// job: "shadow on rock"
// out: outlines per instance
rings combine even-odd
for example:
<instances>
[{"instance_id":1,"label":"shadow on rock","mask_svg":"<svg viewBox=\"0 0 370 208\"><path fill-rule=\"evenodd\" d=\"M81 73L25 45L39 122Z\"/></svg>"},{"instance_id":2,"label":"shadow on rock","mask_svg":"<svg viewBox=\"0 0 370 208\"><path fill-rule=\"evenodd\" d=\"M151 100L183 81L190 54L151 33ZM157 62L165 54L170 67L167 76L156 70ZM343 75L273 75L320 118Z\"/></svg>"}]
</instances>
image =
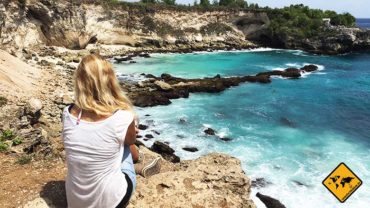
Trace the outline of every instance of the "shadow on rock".
<instances>
[{"instance_id":1,"label":"shadow on rock","mask_svg":"<svg viewBox=\"0 0 370 208\"><path fill-rule=\"evenodd\" d=\"M40 196L46 201L54 205L52 206L58 208L63 208L67 207L66 194L65 185L65 181L50 181L44 185L41 192L40 191Z\"/></svg>"}]
</instances>

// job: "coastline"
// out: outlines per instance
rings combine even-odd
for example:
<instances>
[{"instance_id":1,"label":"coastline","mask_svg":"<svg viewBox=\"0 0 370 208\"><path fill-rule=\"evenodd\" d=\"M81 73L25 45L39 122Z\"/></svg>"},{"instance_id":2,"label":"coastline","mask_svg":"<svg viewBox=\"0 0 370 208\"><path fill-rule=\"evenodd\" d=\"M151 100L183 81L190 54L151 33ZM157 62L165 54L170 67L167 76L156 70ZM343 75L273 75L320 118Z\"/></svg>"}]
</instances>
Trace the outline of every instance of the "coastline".
<instances>
[{"instance_id":1,"label":"coastline","mask_svg":"<svg viewBox=\"0 0 370 208\"><path fill-rule=\"evenodd\" d=\"M0 86L7 90L0 94L1 98L5 97L7 100L0 110L0 130L10 130L25 140L19 145L11 145L7 152L0 155L8 165L1 173L10 181L17 177L22 178L13 188L10 183L6 183L7 191L1 195L6 206L10 207L16 201L23 205L30 201L26 207L52 207L54 203L65 203L61 184L57 183L55 188L41 184L56 180L62 181L64 175L56 172L60 169L65 171L63 146L60 139L61 128L60 113L63 108L73 102L73 93L71 79L74 70L83 56L92 53L98 53L109 59L124 59L127 64L134 55L150 59L151 54L177 54L192 53L196 54L234 52L252 52L270 50L293 50L300 54L312 52L320 56L343 54L369 49L370 43L356 36L361 35L368 37L370 30L360 30L356 28L334 28L339 33L329 37L328 45L320 40L316 40L302 47L293 44L287 47L292 49L265 48L254 42L247 40L245 35L235 28L227 33L199 35L192 32L186 34L190 41L175 40L171 37L161 37L154 33L144 35L136 31L131 35L137 39L131 40L125 31L120 30L122 22L114 22L112 29L104 27L96 19L110 20L104 14L105 10L97 6L87 5L90 14L95 11L99 14L90 20L84 28L77 21L72 24L59 21L53 9L37 4L28 7L35 13L45 15L49 12L56 16L50 16L52 25L63 25L60 29L66 27L84 31L99 28L98 33L78 36L84 40L84 47L68 48L65 44L75 43L74 37L64 37L52 30L50 34L40 33L33 21L42 21L35 15L31 21L25 17L20 17L29 28L23 26L16 30L7 24L3 31L8 32L10 39L0 35L1 47L9 53L0 62L6 72L4 76L0 76ZM165 161L164 171L152 179L140 179L140 190L134 199L131 206L143 206L163 203L162 206L176 206L187 205L189 198L195 197L194 206L199 208L204 201L212 201L207 206L242 206L256 207L250 197L252 183L269 183L257 178L253 182L242 170L240 160L218 153L177 164ZM262 71L257 74L246 74L242 76L224 77L216 74L212 77L200 77L191 79L178 77L168 74L157 76L149 74L141 75L146 79L123 86L138 106L143 107L170 104L172 99L187 98L192 93L218 93L245 82L252 83L269 83L277 77L284 79L303 78L308 74L320 69L305 71L303 66L290 66L280 70L270 71ZM17 88L18 83L6 81L6 76L12 76L13 79L26 74L28 78L23 83L33 83ZM207 170L212 169L217 170L223 160L231 162L224 166L236 171L231 173L221 167L221 173L215 173ZM13 195L21 190L28 185L25 199ZM21 65L25 67L15 76L5 70L15 69ZM220 13L216 12L209 22L201 15L197 16L206 26ZM19 183L26 180L29 171L37 183ZM8 14L6 20L12 23L19 13L14 11L14 16ZM242 13L248 17L266 19L261 15ZM47 195L41 190L46 187L48 191L55 191L55 196ZM232 20L222 17L220 21L232 26ZM154 18L160 19L168 13L161 11ZM124 32L124 38L111 43L109 38L120 38ZM97 35L99 42L89 42L93 35ZM147 154L156 154L147 147L142 147ZM219 135L217 138L225 142L229 139ZM204 191L205 195L194 194L193 191ZM169 196L170 200L154 201ZM71 11L81 11L76 7L70 7ZM216 198L210 190L218 190ZM52 174L48 175L47 167L51 167ZM111 34L118 28L122 33ZM11 9L20 9L13 3ZM204 165L199 169L195 169L199 164ZM155 198L150 194L155 189ZM283 120L288 126L292 122ZM61 3L60 9L67 9ZM47 175L46 179L41 179L43 174ZM232 175L231 179L225 177L225 175ZM115 9L116 14L123 14ZM167 152L161 157L168 157ZM35 170L31 167L37 163ZM47 35L55 38L47 39ZM17 174L9 174L8 170ZM220 196L228 195L227 199ZM149 184L147 188L142 184ZM32 185L37 187L34 191ZM170 158L176 157L170 154ZM24 172L24 166L28 172ZM66 39L66 43L61 40Z\"/></svg>"}]
</instances>

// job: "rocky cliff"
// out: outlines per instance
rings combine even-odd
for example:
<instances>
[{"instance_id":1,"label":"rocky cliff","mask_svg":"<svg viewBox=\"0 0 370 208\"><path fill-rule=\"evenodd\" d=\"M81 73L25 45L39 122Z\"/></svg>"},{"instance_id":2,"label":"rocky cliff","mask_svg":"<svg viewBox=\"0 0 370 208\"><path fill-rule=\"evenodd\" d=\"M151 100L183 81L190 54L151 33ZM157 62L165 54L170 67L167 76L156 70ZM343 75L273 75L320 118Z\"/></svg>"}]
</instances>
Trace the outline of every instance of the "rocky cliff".
<instances>
[{"instance_id":1,"label":"rocky cliff","mask_svg":"<svg viewBox=\"0 0 370 208\"><path fill-rule=\"evenodd\" d=\"M125 45L133 47L154 48L167 48L216 47L223 48L227 46L240 48L254 46L245 38L253 37L270 24L267 15L263 13L258 13L228 10L222 11L159 9L151 9L131 6L109 7L105 5L83 3L72 4L67 1L35 0L28 0L22 5L17 1L10 1L0 4L0 14L1 20L0 39L1 47L20 49L27 47L36 47L42 45L60 46L71 49L83 49L90 43L96 43L104 45Z\"/></svg>"},{"instance_id":2,"label":"rocky cliff","mask_svg":"<svg viewBox=\"0 0 370 208\"><path fill-rule=\"evenodd\" d=\"M73 3L69 1L35 0L17 1L5 0L0 3L0 47L12 52L26 48L33 48L45 45L52 46L59 46L71 49L84 49L89 43L95 46L106 45L121 45L133 48L137 50L150 50L185 51L215 49L247 48L261 46L275 47L291 49L300 49L315 53L335 54L370 48L370 31L357 28L329 27L321 33L308 38L299 38L287 35L277 35L269 32L270 19L265 12L230 9L207 10L203 9L170 7L160 8L152 6L142 6L126 4L122 5L113 5L91 0Z\"/></svg>"}]
</instances>

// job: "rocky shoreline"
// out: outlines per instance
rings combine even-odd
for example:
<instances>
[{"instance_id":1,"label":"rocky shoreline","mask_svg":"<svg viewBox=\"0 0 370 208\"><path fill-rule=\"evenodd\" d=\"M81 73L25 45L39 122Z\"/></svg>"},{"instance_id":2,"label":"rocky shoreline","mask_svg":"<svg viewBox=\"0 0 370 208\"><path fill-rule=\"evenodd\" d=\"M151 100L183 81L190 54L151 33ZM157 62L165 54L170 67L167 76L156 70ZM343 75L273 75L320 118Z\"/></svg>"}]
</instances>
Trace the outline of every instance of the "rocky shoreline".
<instances>
[{"instance_id":1,"label":"rocky shoreline","mask_svg":"<svg viewBox=\"0 0 370 208\"><path fill-rule=\"evenodd\" d=\"M170 99L188 98L190 93L197 93L201 92L212 93L217 93L225 90L228 88L233 87L245 82L254 83L264 83L262 84L270 83L273 76L294 79L298 79L302 73L313 72L319 68L315 65L306 65L300 69L294 68L288 68L282 71L276 70L274 71L262 72L255 75L251 75L231 77L222 77L219 75L212 77L193 79L187 79L174 77L169 74L163 74L159 77L149 74L143 74L141 75L147 79L139 82L132 82L122 81L121 85L124 90L132 101L135 106L142 107L146 107L160 105L167 105L171 103Z\"/></svg>"},{"instance_id":2,"label":"rocky shoreline","mask_svg":"<svg viewBox=\"0 0 370 208\"><path fill-rule=\"evenodd\" d=\"M61 124L60 117L62 109L73 102L72 75L81 58L90 53L99 53L103 56L119 62L130 62L134 56L149 58L151 53L189 53L197 51L233 50L252 49L260 46L255 42L249 41L247 37L258 38L265 30L269 22L267 15L259 12L235 11L194 12L162 10L143 15L137 10L123 10L113 9L107 12L103 6L98 4L86 4L72 5L67 1L53 2L49 0L29 1L23 6L13 1L6 1L7 5L0 3L0 64L2 71L0 71L0 132L2 136L0 146L0 157L10 158L21 171L25 165L48 160L65 168L63 146L60 138ZM242 170L238 159L222 154L211 154L192 161L182 161L167 144L157 142L149 148L137 143L146 154L153 155L160 154L164 159L164 167L161 173L149 179L139 178L138 191L133 200L131 206L189 206L189 199L194 207L255 207L249 196L252 183ZM158 77L150 74L141 74L142 81L128 81L122 78L121 85L135 106L142 107L170 104L172 99L187 98L192 93L217 93L244 83L270 84L274 77L282 77L288 79L299 79L302 74L316 71L318 66L308 65L301 68L289 68L282 71L269 71L251 75L231 77L216 76L193 79L186 79L165 74ZM338 34L333 34L327 42L323 39L307 40L285 40L285 48L296 48L317 53L333 54L370 48L370 32L358 29L338 28ZM37 198L25 207L52 207L57 201L48 201L34 193L30 197ZM21 196L6 192L0 197L7 206L12 207L12 201ZM270 197L260 194L261 200L275 204L267 207L284 207ZM236 26L235 22L251 18L250 24ZM186 147L186 151L197 152L197 147ZM207 129L206 134L215 134L215 130ZM58 197L63 195L63 189L58 190ZM152 135L144 135L145 139L151 139ZM218 138L226 142L232 138ZM63 197L60 204L65 206ZM0 172L7 176L8 172Z\"/></svg>"},{"instance_id":3,"label":"rocky shoreline","mask_svg":"<svg viewBox=\"0 0 370 208\"><path fill-rule=\"evenodd\" d=\"M18 164L25 164L45 158L53 159L58 158L64 160L63 146L60 139L60 132L61 128L60 117L61 111L64 107L73 102L73 96L71 78L72 73L81 57L89 53L100 53L96 50L86 51L70 52L54 47L46 47L41 50L35 51L24 50L23 54L30 54L30 56L22 56L24 61L36 68L44 69L43 79L36 79L37 87L27 95L23 95L20 99L15 99L11 96L15 93L4 94L7 101L0 112L0 128L3 133L9 130L12 135L5 141L9 148L6 152L7 156L18 158ZM171 99L186 98L192 93L204 92L209 93L217 93L245 82L266 84L271 82L272 78L278 76L289 79L297 79L304 73L316 71L318 67L314 65L307 65L300 69L291 68L281 71L272 71L262 72L255 75L249 75L233 77L222 77L218 75L206 78L188 79L174 77L169 74L163 74L159 77L149 74L142 74L143 80L138 82L127 81L121 81L122 88L128 95L135 106L143 107L159 105L167 105L171 103ZM183 164L171 148L163 143L158 142L149 149L159 154L171 164ZM150 54L145 52L136 52L135 56L150 58ZM197 151L196 147L187 147L187 151ZM249 192L251 185L244 186L245 192ZM14 141L21 137L21 142L15 145ZM229 138L219 138L225 141L232 140ZM136 203L150 203L147 201L140 201ZM150 139L150 135L145 135L145 139ZM124 61L129 61L126 56ZM143 129L148 127L142 126ZM208 134L213 130L209 130Z\"/></svg>"}]
</instances>

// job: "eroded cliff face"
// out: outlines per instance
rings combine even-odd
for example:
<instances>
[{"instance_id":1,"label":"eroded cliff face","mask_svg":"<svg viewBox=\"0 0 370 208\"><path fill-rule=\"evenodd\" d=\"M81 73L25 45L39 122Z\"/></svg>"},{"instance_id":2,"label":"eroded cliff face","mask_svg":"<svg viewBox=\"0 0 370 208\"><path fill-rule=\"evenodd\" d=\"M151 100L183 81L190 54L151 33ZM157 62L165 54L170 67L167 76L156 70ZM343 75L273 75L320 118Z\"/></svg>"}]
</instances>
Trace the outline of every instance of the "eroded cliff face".
<instances>
[{"instance_id":1,"label":"eroded cliff face","mask_svg":"<svg viewBox=\"0 0 370 208\"><path fill-rule=\"evenodd\" d=\"M134 7L123 7L115 8L94 4L71 4L67 1L35 0L28 0L23 6L17 1L8 1L0 4L0 43L3 48L13 48L18 49L43 45L60 46L72 49L83 49L90 43L95 43L111 45L126 45L134 47L168 47L187 48L197 46L222 47L226 46L237 47L249 47L254 45L245 39L255 38L268 27L269 20L266 14L241 11L204 11L188 10L184 11L171 9L146 9Z\"/></svg>"},{"instance_id":2,"label":"eroded cliff face","mask_svg":"<svg viewBox=\"0 0 370 208\"><path fill-rule=\"evenodd\" d=\"M325 54L334 55L339 54L348 53L353 51L366 50L370 49L370 30L368 30L357 28L348 28L340 26L330 26L324 29L325 33L320 33L310 38L298 38L289 36L277 37L270 37L270 39L274 41L269 43L268 44L274 47L286 48L291 49L298 49L306 51L317 54Z\"/></svg>"}]
</instances>

